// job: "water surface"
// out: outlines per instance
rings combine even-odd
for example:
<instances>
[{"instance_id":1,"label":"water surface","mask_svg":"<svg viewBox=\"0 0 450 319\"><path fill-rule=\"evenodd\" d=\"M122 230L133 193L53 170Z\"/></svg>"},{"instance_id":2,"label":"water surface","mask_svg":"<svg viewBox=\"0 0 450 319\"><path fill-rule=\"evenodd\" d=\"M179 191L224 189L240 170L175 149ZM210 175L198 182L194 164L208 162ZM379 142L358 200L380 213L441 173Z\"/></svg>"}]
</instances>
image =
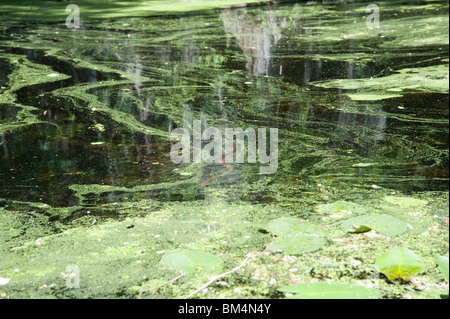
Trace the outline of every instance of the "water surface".
<instances>
[{"instance_id":1,"label":"water surface","mask_svg":"<svg viewBox=\"0 0 450 319\"><path fill-rule=\"evenodd\" d=\"M85 215L87 210L94 216L118 217L117 212L101 206L149 199L157 205L182 203L195 209L199 202L258 205L287 208L298 216L315 216L314 206L340 200L360 202L385 194L400 194L420 198L448 195L448 5L440 1L379 1L382 8L381 26L377 29L366 28L365 4L336 2L311 4L299 3L195 12L189 14L85 20L81 29L70 30L57 23L16 25L0 24L0 206L8 210L34 210L38 207L66 208L71 212L63 216L56 213L52 218L67 223ZM212 164L177 165L171 162L169 132L176 127L190 127L194 119L215 128L278 128L280 153L278 173L268 176L259 174L259 164L235 164L232 174L211 181L205 190L201 182L223 172L225 167Z\"/></svg>"}]
</instances>

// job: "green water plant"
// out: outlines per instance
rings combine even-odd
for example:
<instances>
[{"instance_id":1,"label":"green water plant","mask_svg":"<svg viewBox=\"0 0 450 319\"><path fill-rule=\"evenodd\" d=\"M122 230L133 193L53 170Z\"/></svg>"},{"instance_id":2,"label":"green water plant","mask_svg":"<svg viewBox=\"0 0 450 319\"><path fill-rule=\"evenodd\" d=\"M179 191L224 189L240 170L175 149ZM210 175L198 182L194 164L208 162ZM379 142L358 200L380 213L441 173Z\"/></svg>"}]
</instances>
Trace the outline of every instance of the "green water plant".
<instances>
[{"instance_id":1,"label":"green water plant","mask_svg":"<svg viewBox=\"0 0 450 319\"><path fill-rule=\"evenodd\" d=\"M223 268L223 263L222 259L212 254L199 251L190 250L184 249L176 249L178 250L167 251L163 256L160 263L168 268L178 270L185 273L194 273L201 269L207 271L220 272Z\"/></svg>"},{"instance_id":2,"label":"green water plant","mask_svg":"<svg viewBox=\"0 0 450 319\"><path fill-rule=\"evenodd\" d=\"M319 249L326 244L326 240L323 236L322 228L308 221L294 218L279 218L281 219L276 219L269 222L267 230L278 237L267 248L267 250L277 252L275 251L282 252L286 254L299 254L314 251Z\"/></svg>"},{"instance_id":3,"label":"green water plant","mask_svg":"<svg viewBox=\"0 0 450 319\"><path fill-rule=\"evenodd\" d=\"M341 228L343 231L351 233L359 233L369 231L372 229L385 236L390 237L394 237L400 235L408 230L408 224L394 217L388 215L382 214L371 214L369 215L364 215L351 218L342 223Z\"/></svg>"},{"instance_id":4,"label":"green water plant","mask_svg":"<svg viewBox=\"0 0 450 319\"><path fill-rule=\"evenodd\" d=\"M449 257L447 256L441 256L437 255L435 256L434 257L436 262L439 266L447 282L449 281Z\"/></svg>"},{"instance_id":5,"label":"green water plant","mask_svg":"<svg viewBox=\"0 0 450 319\"><path fill-rule=\"evenodd\" d=\"M301 234L299 235L294 234L287 236L278 238L266 248L269 251L282 252L286 254L299 254L307 252L315 251L319 249L327 243L326 239L321 236L313 234Z\"/></svg>"},{"instance_id":6,"label":"green water plant","mask_svg":"<svg viewBox=\"0 0 450 319\"><path fill-rule=\"evenodd\" d=\"M281 236L289 234L300 233L323 235L323 231L319 226L308 221L295 218L280 218L271 221L268 225L268 231L277 236Z\"/></svg>"},{"instance_id":7,"label":"green water plant","mask_svg":"<svg viewBox=\"0 0 450 319\"><path fill-rule=\"evenodd\" d=\"M396 247L389 250L379 257L375 263L381 273L382 273L391 281L398 278L400 282L405 281L409 281L410 278L424 271L425 270L425 266L421 259L414 252L407 248L403 247Z\"/></svg>"}]
</instances>

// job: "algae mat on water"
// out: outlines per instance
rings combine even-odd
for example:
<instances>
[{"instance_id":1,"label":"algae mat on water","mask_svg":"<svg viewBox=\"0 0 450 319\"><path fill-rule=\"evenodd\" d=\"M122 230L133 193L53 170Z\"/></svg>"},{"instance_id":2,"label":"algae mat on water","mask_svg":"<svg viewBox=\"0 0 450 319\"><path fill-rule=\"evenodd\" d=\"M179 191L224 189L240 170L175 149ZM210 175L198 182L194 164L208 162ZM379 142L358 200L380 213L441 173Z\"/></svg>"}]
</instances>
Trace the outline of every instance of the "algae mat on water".
<instances>
[{"instance_id":1,"label":"algae mat on water","mask_svg":"<svg viewBox=\"0 0 450 319\"><path fill-rule=\"evenodd\" d=\"M347 236L338 225L315 223L325 233L315 251L308 249L294 251L292 255L281 252L269 253L272 236L260 230L268 224L272 230L280 234L296 232L290 227L300 221L293 218L282 218L293 214L288 210L269 206L201 201L189 206L182 203L169 203L142 217L125 217L142 215L153 202L141 201L106 205L123 211L123 217L89 226L93 218L89 216L82 227L69 227L62 232L44 233L50 221L36 213L22 214L21 218L11 218L12 212L0 209L1 222L0 229L7 243L1 247L1 261L2 277L9 280L0 290L10 298L101 298L176 298L185 297L206 282L212 274L230 271L242 263L247 256L248 262L236 273L224 278L225 285L213 287L197 296L204 298L249 298L256 295L267 299L277 295L276 289L294 283L316 282L319 278L327 278L337 283L352 283L352 291L363 292L375 285L384 291L384 297L392 297L411 292L407 285L394 285L386 282L374 272L376 259L385 252L387 245L393 243L389 238L370 235L369 249L367 238L357 234ZM442 292L440 284L442 275L436 264L434 256L445 243L445 228L439 226L439 237L422 233L401 235L400 239L422 255L427 274L419 279L428 289L420 291L419 298L435 298ZM73 282L73 269L70 265L77 265L80 289L69 289L67 283ZM410 216L428 225L437 224L433 216ZM38 224L33 233L23 224L22 229L14 230L21 223ZM214 272L194 271L198 267L213 267ZM170 260L168 256L179 252L181 258ZM314 298L319 291L308 291L308 296ZM18 232L25 233L20 242L17 236ZM434 243L432 248L428 244L430 240Z\"/></svg>"},{"instance_id":2,"label":"algae mat on water","mask_svg":"<svg viewBox=\"0 0 450 319\"><path fill-rule=\"evenodd\" d=\"M245 4L256 4L267 1L255 0L211 0L189 1L177 1L174 5L174 1L166 0L148 0L144 1L128 0L116 0L112 1L102 0L79 0L75 2L79 6L83 19L116 18L120 17L141 16L148 16L174 14L213 9ZM2 0L0 11L0 17L4 18L11 22L26 22L30 23L57 22L65 23L68 14L65 10L69 3L64 2L25 0L18 1L10 0ZM282 0L276 2L285 2Z\"/></svg>"},{"instance_id":3,"label":"algae mat on water","mask_svg":"<svg viewBox=\"0 0 450 319\"><path fill-rule=\"evenodd\" d=\"M400 97L405 94L414 92L425 93L440 93L444 94L448 92L449 84L449 68L447 63L439 65L427 67L411 68L402 69L390 75L381 77L366 79L349 79L335 80L319 83L311 83L315 86L327 88L337 88L350 91L354 90L356 92L347 94L351 99L365 101L370 101L388 99L396 97Z\"/></svg>"},{"instance_id":4,"label":"algae mat on water","mask_svg":"<svg viewBox=\"0 0 450 319\"><path fill-rule=\"evenodd\" d=\"M365 17L367 1L311 2L212 10L220 1L180 1L170 9L165 1L80 1L82 28L74 30L65 27L65 2L49 2L7 1L0 8L11 20L1 20L0 77L0 298L185 298L221 273L227 274L192 296L200 298L247 298L320 297L330 281L336 290L344 289L349 297L402 298L438 298L447 291L448 251L448 122L446 78L448 61L448 4L436 1L407 3L382 0L382 29L367 30ZM190 128L197 118L210 127L279 128L279 171L269 176L258 174L259 165L233 163L233 172L202 187L202 182L225 172L223 165L200 163L174 165L170 158L170 131L174 128ZM391 248L405 246L419 256L424 270L406 280L388 282L375 262ZM367 95L358 100L346 97L354 94ZM384 98L371 103L369 95ZM78 277L80 289L72 289Z\"/></svg>"}]
</instances>

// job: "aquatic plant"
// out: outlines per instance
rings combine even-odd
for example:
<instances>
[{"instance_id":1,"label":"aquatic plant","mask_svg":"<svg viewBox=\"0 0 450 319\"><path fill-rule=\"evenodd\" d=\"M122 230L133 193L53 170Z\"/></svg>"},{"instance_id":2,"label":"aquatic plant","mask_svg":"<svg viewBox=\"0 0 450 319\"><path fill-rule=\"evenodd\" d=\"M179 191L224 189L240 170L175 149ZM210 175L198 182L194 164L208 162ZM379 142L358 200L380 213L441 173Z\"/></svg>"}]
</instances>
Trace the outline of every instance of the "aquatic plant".
<instances>
[{"instance_id":1,"label":"aquatic plant","mask_svg":"<svg viewBox=\"0 0 450 319\"><path fill-rule=\"evenodd\" d=\"M162 257L161 262L164 266L181 271L187 273L193 273L199 270L205 271L209 271L220 272L223 268L223 262L220 258L208 253L198 251L178 249L166 252Z\"/></svg>"},{"instance_id":2,"label":"aquatic plant","mask_svg":"<svg viewBox=\"0 0 450 319\"><path fill-rule=\"evenodd\" d=\"M449 281L449 257L447 256L441 256L437 255L434 257L436 262L440 268L447 282Z\"/></svg>"},{"instance_id":3,"label":"aquatic plant","mask_svg":"<svg viewBox=\"0 0 450 319\"><path fill-rule=\"evenodd\" d=\"M341 228L343 231L351 233L359 233L369 231L373 229L383 235L391 238L399 235L407 231L412 226L408 226L408 224L394 217L388 215L382 214L370 214L351 218L342 223Z\"/></svg>"},{"instance_id":4,"label":"aquatic plant","mask_svg":"<svg viewBox=\"0 0 450 319\"><path fill-rule=\"evenodd\" d=\"M413 252L407 248L403 247L396 247L389 250L377 259L376 264L382 274L383 273L391 281L398 278L402 281L408 281L411 277L421 273L425 270L425 266L419 257Z\"/></svg>"}]
</instances>

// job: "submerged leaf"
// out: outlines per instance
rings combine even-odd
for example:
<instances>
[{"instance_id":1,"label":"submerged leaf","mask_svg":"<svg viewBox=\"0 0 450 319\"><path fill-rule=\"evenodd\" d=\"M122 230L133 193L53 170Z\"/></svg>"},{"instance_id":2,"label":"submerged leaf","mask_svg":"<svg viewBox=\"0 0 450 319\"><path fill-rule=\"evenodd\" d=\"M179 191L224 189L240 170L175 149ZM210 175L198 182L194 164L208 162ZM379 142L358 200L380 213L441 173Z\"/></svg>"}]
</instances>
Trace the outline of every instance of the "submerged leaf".
<instances>
[{"instance_id":1,"label":"submerged leaf","mask_svg":"<svg viewBox=\"0 0 450 319\"><path fill-rule=\"evenodd\" d=\"M277 238L274 242L267 247L267 250L272 251L277 251L281 250L284 254L299 254L314 251L319 249L326 244L326 239L320 236L312 234L293 234L288 236L284 237Z\"/></svg>"},{"instance_id":2,"label":"submerged leaf","mask_svg":"<svg viewBox=\"0 0 450 319\"><path fill-rule=\"evenodd\" d=\"M166 266L183 272L189 273L193 273L200 269L206 270L219 271L223 270L223 260L216 256L211 254L198 251L189 250L181 249L177 249L165 253L161 260L161 263Z\"/></svg>"},{"instance_id":3,"label":"submerged leaf","mask_svg":"<svg viewBox=\"0 0 450 319\"><path fill-rule=\"evenodd\" d=\"M299 233L317 234L322 235L323 233L320 227L310 222L299 219L293 218L280 218L271 221L268 226L268 231L277 236L281 236L290 234Z\"/></svg>"},{"instance_id":4,"label":"submerged leaf","mask_svg":"<svg viewBox=\"0 0 450 319\"><path fill-rule=\"evenodd\" d=\"M342 213L345 212L349 212L355 214L363 214L367 212L367 209L364 207L355 203L343 201L339 201L337 202L318 206L317 210L319 213L336 214Z\"/></svg>"},{"instance_id":5,"label":"submerged leaf","mask_svg":"<svg viewBox=\"0 0 450 319\"><path fill-rule=\"evenodd\" d=\"M381 256L380 256L376 262L376 266L379 268L380 272L384 274L389 280L393 280L397 278L404 280L409 280L409 278L424 271L425 267L423 263L419 257L413 252L407 248L403 247L396 247L389 250Z\"/></svg>"},{"instance_id":6,"label":"submerged leaf","mask_svg":"<svg viewBox=\"0 0 450 319\"><path fill-rule=\"evenodd\" d=\"M381 234L388 237L394 237L403 233L408 230L408 224L394 217L388 215L382 214L372 214L370 215L365 215L351 218L346 221L341 225L341 229L346 232L351 232L355 233L367 231L371 229L375 230Z\"/></svg>"},{"instance_id":7,"label":"submerged leaf","mask_svg":"<svg viewBox=\"0 0 450 319\"><path fill-rule=\"evenodd\" d=\"M288 286L280 287L279 291L287 293L292 293L295 295L289 298L291 299L377 299L381 297L381 293L379 289L360 286L346 283L333 283L317 282L319 283L299 284Z\"/></svg>"},{"instance_id":8,"label":"submerged leaf","mask_svg":"<svg viewBox=\"0 0 450 319\"><path fill-rule=\"evenodd\" d=\"M437 255L433 258L435 258L435 260L439 266L447 282L449 281L449 257L447 256L439 256Z\"/></svg>"}]
</instances>

